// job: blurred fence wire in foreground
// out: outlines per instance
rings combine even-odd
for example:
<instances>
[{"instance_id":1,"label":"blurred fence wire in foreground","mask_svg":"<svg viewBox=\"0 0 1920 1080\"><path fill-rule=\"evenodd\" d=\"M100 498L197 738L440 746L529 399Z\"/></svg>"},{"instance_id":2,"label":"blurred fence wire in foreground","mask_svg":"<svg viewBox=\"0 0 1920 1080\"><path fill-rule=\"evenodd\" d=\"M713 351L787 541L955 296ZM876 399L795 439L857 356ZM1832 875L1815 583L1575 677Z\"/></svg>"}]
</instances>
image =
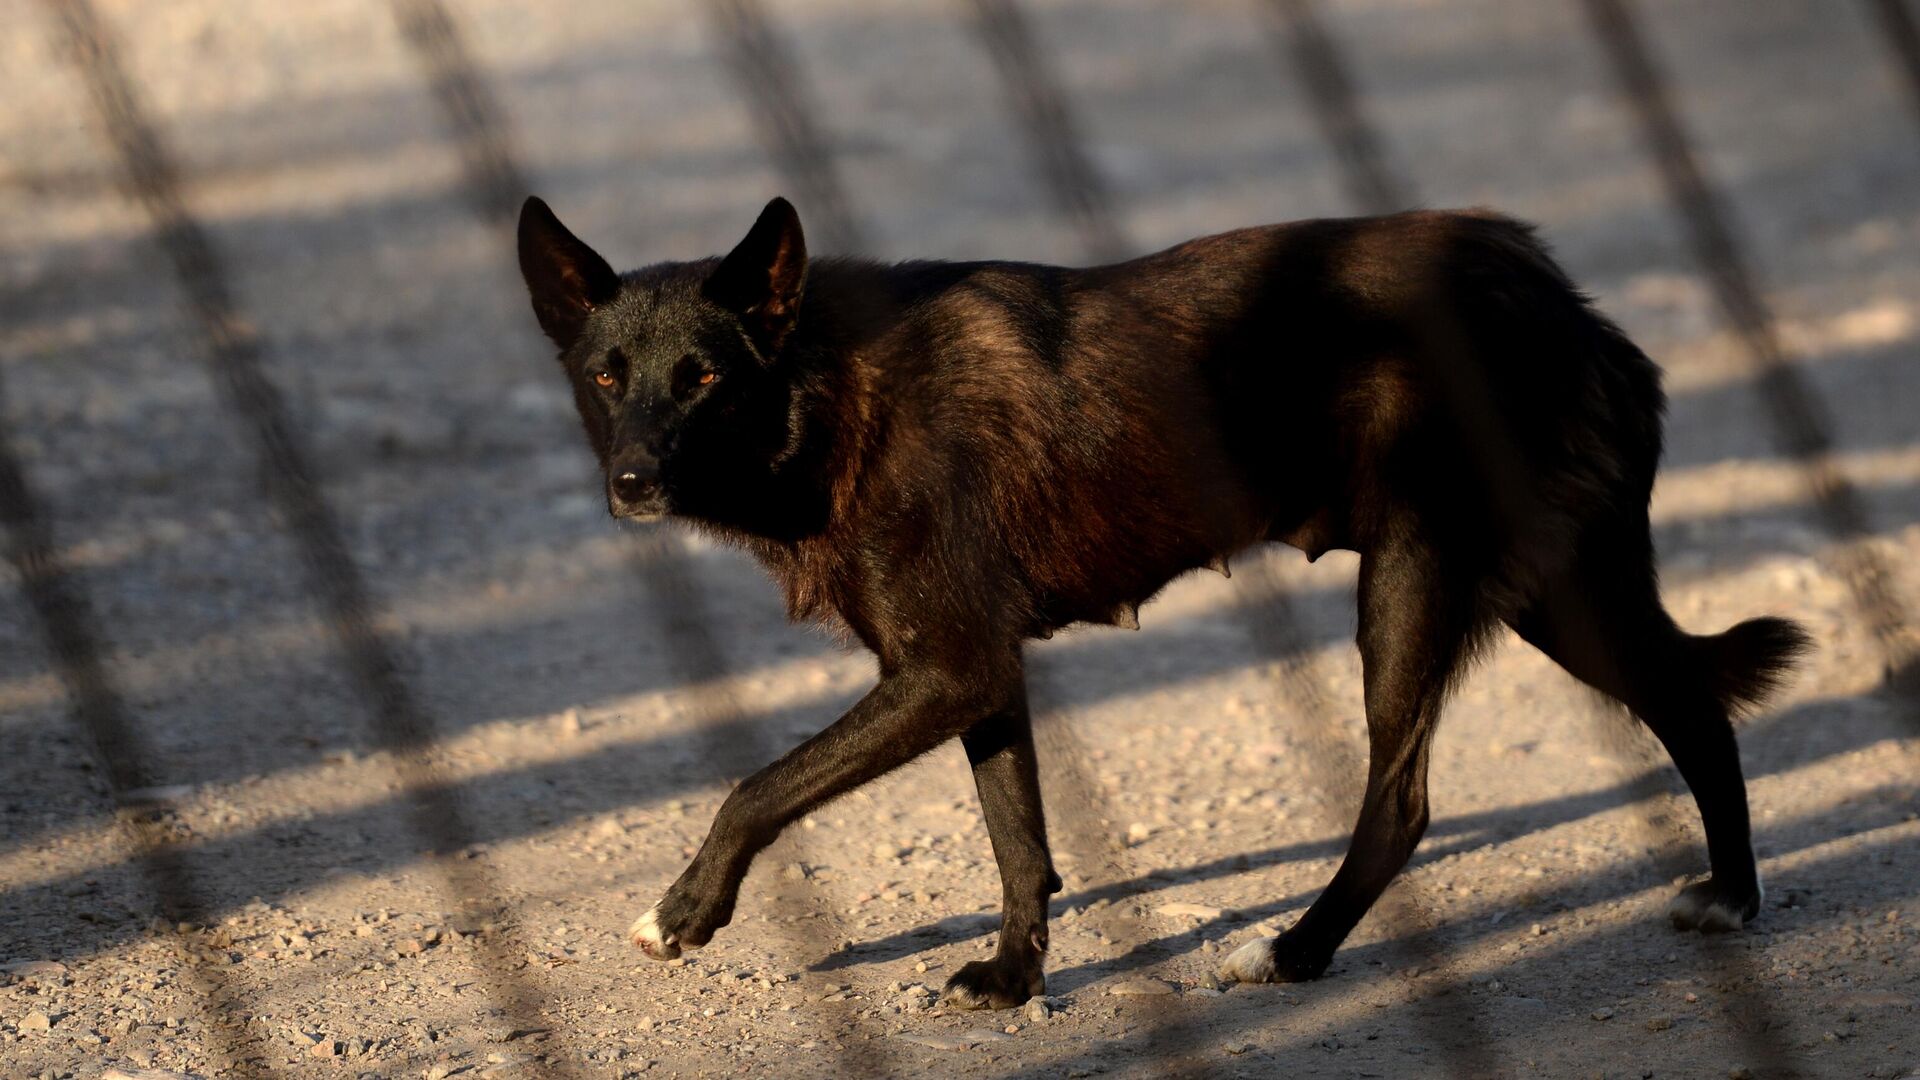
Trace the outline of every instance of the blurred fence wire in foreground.
<instances>
[{"instance_id":1,"label":"blurred fence wire in foreground","mask_svg":"<svg viewBox=\"0 0 1920 1080\"><path fill-rule=\"evenodd\" d=\"M90 0L46 0L84 82L131 197L143 207L197 329L202 355L227 407L249 436L264 490L298 546L308 595L326 616L339 657L406 792L408 823L433 852L447 888L465 909L495 909L499 892L481 865L455 857L473 837L456 791L435 766L436 728L407 685L335 512L321 493L308 449L261 364L264 345L239 307L221 257L180 196L180 173ZM1920 724L1920 677L1913 625L1871 536L1860 498L1831 460L1831 423L1782 344L1723 198L1705 173L1627 0L1579 0L1724 317L1740 338L1779 446L1798 464L1821 522L1841 544L1833 557L1860 615L1870 626L1903 717ZM25 469L0 430L0 508L11 562L79 727L125 820L143 880L168 924L200 924L218 915L186 859L158 836L140 809L151 751L107 673L89 599L63 566ZM967 0L960 11L998 75L1001 94L1057 216L1093 261L1119 260L1133 251L1115 197L1089 155L1062 82L1016 0ZM757 0L718 0L706 6L717 58L732 73L772 163L799 197L824 248L855 253L867 246L794 51ZM483 222L509 226L529 185L497 102L440 0L393 0L393 14L463 160L466 195ZM1294 76L1354 205L1369 214L1401 209L1416 198L1413 183L1395 173L1350 67L1312 0L1266 0L1266 15L1279 55ZM716 687L727 668L696 581L672 540L655 529L632 549L631 565L662 617L656 636L690 680ZM1276 658L1285 696L1318 727L1332 724L1332 711L1304 662L1295 616L1264 560L1251 565L1273 602L1247 617L1246 634ZM1462 993L1445 1014L1422 1014L1452 1076L1504 1072L1495 1041ZM539 1026L544 1001L518 968L512 930L503 929L483 941L488 993L515 1024ZM1054 718L1049 747L1068 759L1052 794L1068 822L1111 818L1079 742ZM1763 995L1747 993L1751 974L1732 970L1724 980L1742 995L1749 1055L1781 1075L1799 1070ZM262 1072L227 1034L246 1009L216 970L189 963L225 1068ZM1902 0L1868 0L1893 56L1901 64L1920 120L1920 32ZM1199 1075L1198 1021L1170 1007L1156 1017L1148 1034L1164 1072ZM1428 967L1447 965L1426 913L1404 879L1380 908ZM733 730L743 712L722 690L698 695L695 712L706 731ZM873 1039L849 1040L846 1068L857 1075L892 1075L899 1068ZM1316 762L1319 786L1357 802L1351 754ZM754 747L716 734L709 757L734 776L753 766ZM548 1072L564 1076L577 1065L563 1043ZM1127 877L1112 849L1087 852ZM1323 747L1339 747L1330 729L1313 738ZM1070 825L1081 848L1101 844ZM1046 663L1037 661L1034 678L1045 691ZM849 1028L865 1022L849 1011L839 1019Z\"/></svg>"}]
</instances>

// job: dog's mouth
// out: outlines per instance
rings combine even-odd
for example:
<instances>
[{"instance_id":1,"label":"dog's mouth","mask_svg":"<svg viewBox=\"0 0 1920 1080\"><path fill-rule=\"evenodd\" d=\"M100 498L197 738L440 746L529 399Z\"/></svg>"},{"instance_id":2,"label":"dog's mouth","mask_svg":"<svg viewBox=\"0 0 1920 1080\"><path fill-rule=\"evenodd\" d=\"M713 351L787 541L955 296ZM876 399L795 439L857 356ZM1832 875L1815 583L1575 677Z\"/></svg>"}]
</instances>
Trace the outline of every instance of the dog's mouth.
<instances>
[{"instance_id":1,"label":"dog's mouth","mask_svg":"<svg viewBox=\"0 0 1920 1080\"><path fill-rule=\"evenodd\" d=\"M659 519L671 513L671 505L667 494L661 485L655 482L638 491L623 492L610 488L607 493L607 503L609 512L612 517L623 520L648 521Z\"/></svg>"},{"instance_id":2,"label":"dog's mouth","mask_svg":"<svg viewBox=\"0 0 1920 1080\"><path fill-rule=\"evenodd\" d=\"M609 499L609 512L615 519L645 522L657 520L668 516L671 511L664 496L637 502L619 502Z\"/></svg>"}]
</instances>

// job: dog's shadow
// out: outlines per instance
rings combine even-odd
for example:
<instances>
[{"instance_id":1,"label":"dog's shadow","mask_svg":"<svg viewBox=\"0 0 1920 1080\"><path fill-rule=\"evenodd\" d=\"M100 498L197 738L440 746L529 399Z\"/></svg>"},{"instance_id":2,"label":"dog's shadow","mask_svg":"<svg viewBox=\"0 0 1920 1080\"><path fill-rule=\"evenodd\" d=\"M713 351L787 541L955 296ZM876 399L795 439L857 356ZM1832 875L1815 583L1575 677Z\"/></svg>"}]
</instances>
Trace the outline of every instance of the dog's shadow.
<instances>
[{"instance_id":1,"label":"dog's shadow","mask_svg":"<svg viewBox=\"0 0 1920 1080\"><path fill-rule=\"evenodd\" d=\"M1684 792L1674 771L1666 763L1596 791L1437 820L1408 869L1568 824L1644 798L1650 789ZM1253 906L1226 909L1183 930L1134 942L1121 954L1048 972L1050 993L1068 993L1193 953L1237 930L1307 906L1319 889L1315 888ZM1758 777L1785 773L1900 734L1871 721L1847 724L1848 737L1814 746L1795 733L1832 728L1832 713L1858 703L1856 697L1810 701L1773 715L1749 727L1743 735ZM1071 909L1123 904L1174 886L1223 879L1284 864L1338 857L1347 847L1346 837L1282 845L1175 869L1162 869L1055 897L1050 914L1057 921ZM1535 903L1544 911L1616 899L1704 865L1704 852L1684 851L1653 855L1555 879L1555 887ZM898 961L934 946L983 939L999 930L998 913L951 915L879 939L852 943L809 966L809 971L826 972ZM1760 850L1775 856L1886 825L1899 819L1898 807L1887 801L1889 820L1863 817L1857 807L1879 804L1871 798L1766 826L1755 837ZM1342 950L1343 962L1381 962L1382 953L1441 936L1453 947L1496 933L1505 917L1476 911L1439 920L1422 930ZM1868 698L1898 699L1920 676L1920 665L1908 665ZM1154 926L1156 916L1135 920L1139 925Z\"/></svg>"}]
</instances>

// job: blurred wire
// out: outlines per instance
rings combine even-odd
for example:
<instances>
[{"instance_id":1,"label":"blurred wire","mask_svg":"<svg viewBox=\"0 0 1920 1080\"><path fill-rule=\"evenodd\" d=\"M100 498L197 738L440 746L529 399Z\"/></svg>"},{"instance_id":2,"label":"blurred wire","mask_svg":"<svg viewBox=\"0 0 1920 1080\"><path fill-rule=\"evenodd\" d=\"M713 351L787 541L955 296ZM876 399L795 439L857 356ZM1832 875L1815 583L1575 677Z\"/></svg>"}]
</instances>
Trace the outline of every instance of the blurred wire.
<instances>
[{"instance_id":1,"label":"blurred wire","mask_svg":"<svg viewBox=\"0 0 1920 1080\"><path fill-rule=\"evenodd\" d=\"M215 907L182 853L168 839L148 790L156 785L146 766L154 757L106 671L94 612L85 591L60 562L46 516L4 428L0 425L0 517L6 528L6 554L38 623L39 634L68 695L71 719L96 762L127 835L139 874L167 924L164 933L178 943L182 967L207 1019L216 1071L236 1070L240 1075L267 1075L257 1063L243 1062L234 1030L250 1012L218 967L194 955L184 935L188 927L211 924ZM0 383L0 423L6 415L5 387Z\"/></svg>"},{"instance_id":2,"label":"blurred wire","mask_svg":"<svg viewBox=\"0 0 1920 1080\"><path fill-rule=\"evenodd\" d=\"M818 110L793 58L791 47L768 19L759 0L713 0L704 7L717 40L719 53L748 99L754 121L779 173L795 189L795 201L808 225L808 231L822 242L816 250L835 253L865 252L869 244L852 209L824 135L814 120Z\"/></svg>"},{"instance_id":3,"label":"blurred wire","mask_svg":"<svg viewBox=\"0 0 1920 1080\"><path fill-rule=\"evenodd\" d=\"M984 40L1007 86L1007 96L1059 213L1079 232L1091 258L1100 261L1123 258L1132 250L1103 182L1084 151L1047 60L1038 48L1014 0L972 0ZM1254 588L1270 598L1265 604L1246 609L1246 631L1263 653L1279 660L1274 670L1283 696L1313 724L1307 736L1321 752L1308 756L1321 789L1348 803L1362 802L1357 779L1367 773L1334 729L1335 712L1309 670L1310 647L1285 589L1264 554L1247 561ZM1316 72L1331 79L1323 100L1340 120L1326 128L1368 171L1369 191L1392 199L1376 140L1359 117L1349 84L1330 49L1319 49ZM1402 879L1383 899L1379 911L1429 967L1444 967L1427 934L1430 922L1415 896L1418 887ZM1490 1069L1490 1042L1469 1010L1429 1034L1454 1057L1449 1066L1458 1074L1473 1074ZM1170 1045L1190 1049L1200 1029L1196 1022L1171 1012L1154 1031ZM1086 809L1099 809L1103 799L1091 786L1081 800ZM1307 31L1307 47L1327 41L1315 22ZM1057 749L1078 750L1077 742Z\"/></svg>"},{"instance_id":4,"label":"blurred wire","mask_svg":"<svg viewBox=\"0 0 1920 1080\"><path fill-rule=\"evenodd\" d=\"M1389 213L1414 206L1412 188L1389 167L1383 145L1361 104L1361 99L1339 48L1335 45L1311 0L1268 0L1267 9L1275 43L1300 80L1323 138L1333 149L1351 200L1367 214Z\"/></svg>"},{"instance_id":5,"label":"blurred wire","mask_svg":"<svg viewBox=\"0 0 1920 1080\"><path fill-rule=\"evenodd\" d=\"M1895 56L1902 66L1916 119L1920 121L1920 27L1905 0L1868 0L1868 6L1872 8Z\"/></svg>"},{"instance_id":6,"label":"blurred wire","mask_svg":"<svg viewBox=\"0 0 1920 1080\"><path fill-rule=\"evenodd\" d=\"M1905 606L1893 590L1891 572L1870 542L1874 532L1858 493L1833 462L1830 420L1782 345L1770 313L1755 284L1722 198L1704 175L1625 0L1583 0L1592 25L1660 169L1673 206L1683 220L1696 258L1724 315L1739 336L1782 450L1801 464L1814 506L1827 529L1844 544L1832 557L1880 652L1890 689L1906 701L1908 723L1920 726L1920 653Z\"/></svg>"},{"instance_id":7,"label":"blurred wire","mask_svg":"<svg viewBox=\"0 0 1920 1080\"><path fill-rule=\"evenodd\" d=\"M1340 49L1323 25L1313 0L1271 0L1277 29L1304 87L1324 137L1333 146L1350 194L1366 213L1389 213L1416 201L1413 184L1392 173ZM1457 359L1444 364L1449 377L1433 380L1447 393L1449 410L1468 437L1482 479L1493 496L1492 506L1516 527L1526 507L1524 479L1516 469L1517 450L1491 400L1491 389L1479 378L1458 329L1443 312L1430 311L1419 331L1424 342L1423 354ZM1753 966L1745 954L1714 950L1709 956L1758 1029L1748 1034L1749 1052L1768 1063L1787 1063L1790 1059L1769 999L1752 991ZM1585 643L1579 651L1604 657L1613 651L1597 627L1593 613L1577 594L1567 593L1542 612L1559 640ZM1616 751L1625 742L1638 764L1635 801L1649 807L1666 795L1664 761L1640 738L1607 739ZM1677 822L1643 815L1643 826L1662 835L1667 870L1679 872L1678 855L1691 841Z\"/></svg>"},{"instance_id":8,"label":"blurred wire","mask_svg":"<svg viewBox=\"0 0 1920 1080\"><path fill-rule=\"evenodd\" d=\"M667 666L686 688L685 699L695 740L692 756L723 778L740 778L764 765L765 739L738 737L746 714L727 687L728 664L711 624L704 596L670 525L651 524L626 548L629 566L646 595L635 608L656 620L654 640L669 658ZM485 78L467 50L457 24L439 0L394 0L394 13L430 84L452 135L463 151L466 186L480 218L493 225L511 226L531 186L516 154L504 114L495 106ZM854 1052L864 1075L886 1073L885 1062L863 1043ZM794 918L772 923L803 950L820 944L814 936L801 937ZM823 903L814 903L806 914L836 924L835 916ZM778 905L790 909L809 906L784 897Z\"/></svg>"},{"instance_id":9,"label":"blurred wire","mask_svg":"<svg viewBox=\"0 0 1920 1080\"><path fill-rule=\"evenodd\" d=\"M393 0L393 10L400 30L424 68L430 86L462 154L468 196L482 219L509 224L515 221L522 202L532 191L518 164L499 106L471 60L455 23L439 0Z\"/></svg>"},{"instance_id":10,"label":"blurred wire","mask_svg":"<svg viewBox=\"0 0 1920 1080\"><path fill-rule=\"evenodd\" d=\"M305 568L307 589L322 607L353 684L369 710L375 740L391 756L405 792L410 826L430 845L453 894L466 900L491 903L498 894L483 867L457 854L473 840L454 787L440 777L430 755L437 741L432 724L403 682L387 640L376 627L375 607L279 394L261 370L261 343L238 309L223 262L180 196L179 170L144 111L108 31L87 0L47 0L62 27L134 195L152 219L158 245L169 260L198 329L213 382L254 443L262 485L296 542ZM524 953L506 927L480 935L481 952L498 1006L523 1030L542 1030L539 992L516 975L516 960ZM556 1075L572 1073L570 1062L550 1065Z\"/></svg>"},{"instance_id":11,"label":"blurred wire","mask_svg":"<svg viewBox=\"0 0 1920 1080\"><path fill-rule=\"evenodd\" d=\"M1030 156L1060 214L1078 234L1087 256L1097 262L1119 261L1131 254L1130 245L1122 233L1109 191L1084 148L1079 129L1051 65L1042 57L1024 13L1013 0L968 0L976 30L999 71L1002 89L1025 137Z\"/></svg>"}]
</instances>

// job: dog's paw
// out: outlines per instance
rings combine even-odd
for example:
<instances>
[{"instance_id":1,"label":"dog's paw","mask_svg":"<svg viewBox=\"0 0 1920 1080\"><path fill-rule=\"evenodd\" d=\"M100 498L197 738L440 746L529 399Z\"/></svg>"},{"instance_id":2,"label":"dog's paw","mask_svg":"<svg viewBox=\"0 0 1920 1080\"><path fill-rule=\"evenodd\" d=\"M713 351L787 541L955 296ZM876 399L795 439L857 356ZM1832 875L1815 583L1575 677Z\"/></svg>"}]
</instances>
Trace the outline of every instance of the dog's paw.
<instances>
[{"instance_id":1,"label":"dog's paw","mask_svg":"<svg viewBox=\"0 0 1920 1080\"><path fill-rule=\"evenodd\" d=\"M680 957L682 951L677 934L665 931L660 927L659 910L657 904L632 924L628 931L628 940L654 960L667 961Z\"/></svg>"},{"instance_id":2,"label":"dog's paw","mask_svg":"<svg viewBox=\"0 0 1920 1080\"><path fill-rule=\"evenodd\" d=\"M1273 953L1273 939L1258 937L1240 947L1230 954L1216 972L1222 980L1250 983L1264 983L1274 981L1275 964Z\"/></svg>"},{"instance_id":3,"label":"dog's paw","mask_svg":"<svg viewBox=\"0 0 1920 1080\"><path fill-rule=\"evenodd\" d=\"M683 951L698 949L710 941L717 930L729 924L733 913L733 883L715 887L697 882L691 887L677 881L656 904L631 925L627 939L653 959L666 961L678 958Z\"/></svg>"},{"instance_id":4,"label":"dog's paw","mask_svg":"<svg viewBox=\"0 0 1920 1080\"><path fill-rule=\"evenodd\" d=\"M1020 1006L1031 998L1045 995L1045 979L1043 970L1037 962L1030 967L1008 960L997 959L990 961L974 961L963 966L947 982L942 998L942 1005L960 1010L1009 1009Z\"/></svg>"},{"instance_id":5,"label":"dog's paw","mask_svg":"<svg viewBox=\"0 0 1920 1080\"><path fill-rule=\"evenodd\" d=\"M1738 931L1758 914L1762 901L1762 890L1757 883L1747 889L1733 889L1717 885L1713 878L1687 885L1673 901L1668 912L1669 918L1677 929L1714 933Z\"/></svg>"},{"instance_id":6,"label":"dog's paw","mask_svg":"<svg viewBox=\"0 0 1920 1080\"><path fill-rule=\"evenodd\" d=\"M655 960L668 961L679 957L683 952L698 949L710 941L713 930L693 916L673 916L674 907L669 900L663 900L645 913L628 930L628 940Z\"/></svg>"},{"instance_id":7,"label":"dog's paw","mask_svg":"<svg viewBox=\"0 0 1920 1080\"><path fill-rule=\"evenodd\" d=\"M1219 968L1217 974L1221 979L1247 983L1301 982L1319 978L1331 959L1300 948L1284 934L1272 939L1257 938L1236 949Z\"/></svg>"}]
</instances>

